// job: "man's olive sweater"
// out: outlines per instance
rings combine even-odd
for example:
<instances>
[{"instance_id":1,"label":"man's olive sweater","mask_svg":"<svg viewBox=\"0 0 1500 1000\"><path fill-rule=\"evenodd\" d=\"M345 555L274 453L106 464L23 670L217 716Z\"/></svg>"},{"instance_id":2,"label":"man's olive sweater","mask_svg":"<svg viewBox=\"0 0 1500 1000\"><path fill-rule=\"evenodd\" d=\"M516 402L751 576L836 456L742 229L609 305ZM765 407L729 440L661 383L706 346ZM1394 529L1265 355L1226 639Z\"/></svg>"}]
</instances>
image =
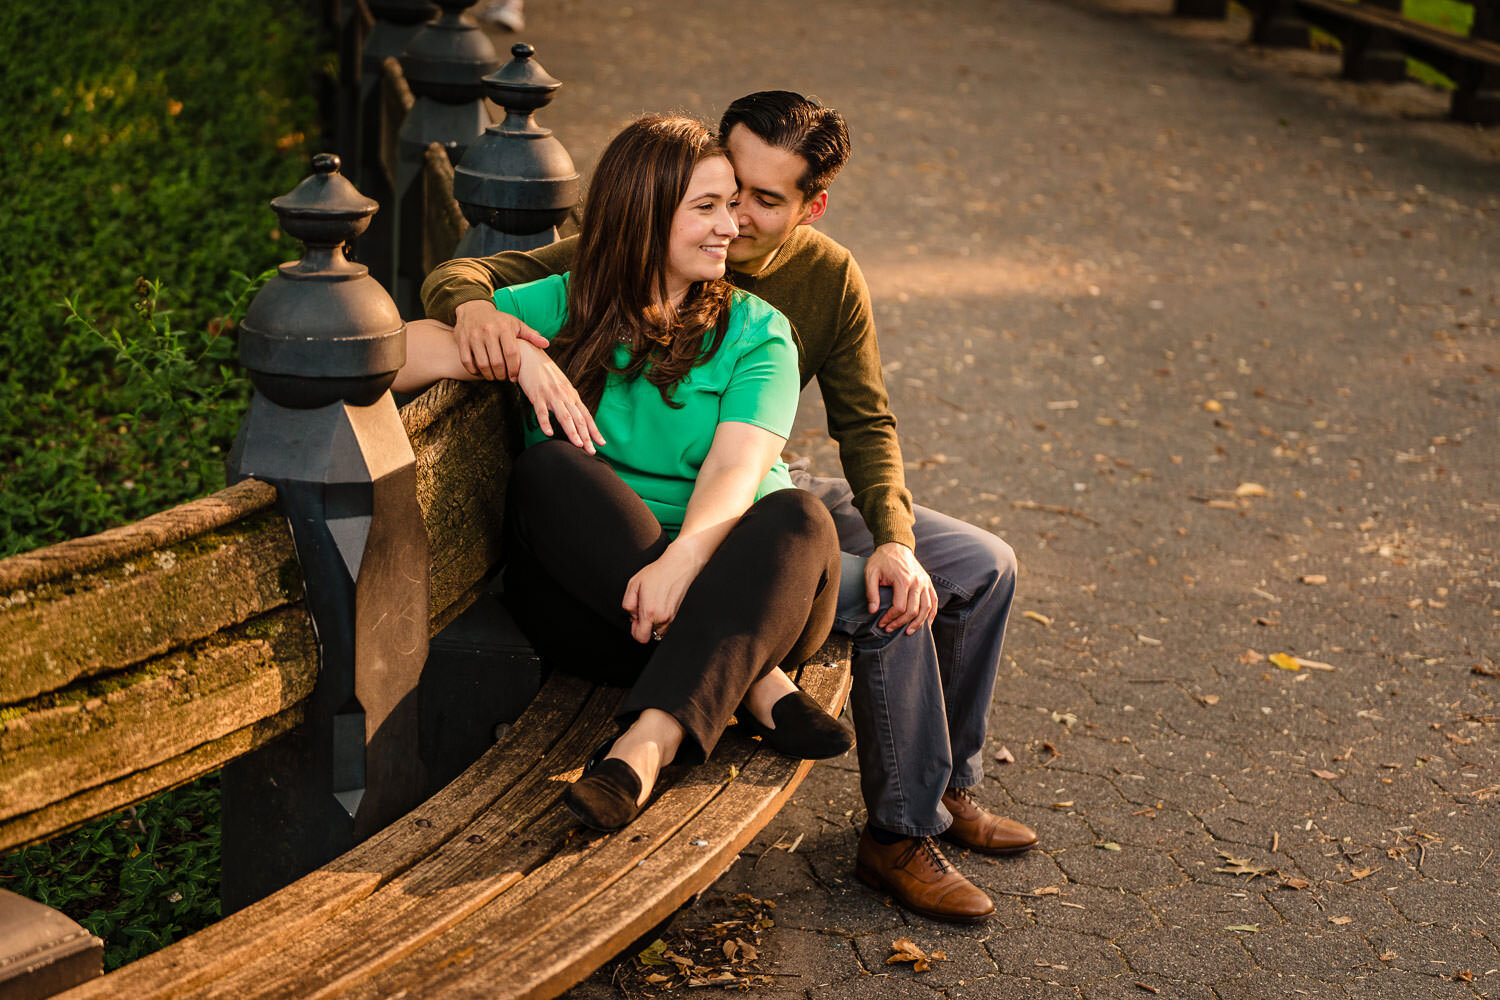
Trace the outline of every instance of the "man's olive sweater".
<instances>
[{"instance_id":1,"label":"man's olive sweater","mask_svg":"<svg viewBox=\"0 0 1500 1000\"><path fill-rule=\"evenodd\" d=\"M892 540L914 548L912 497L906 488L894 417L885 391L868 288L857 264L846 248L809 226L799 226L758 276L728 272L735 285L764 299L788 317L799 350L801 385L816 377L826 406L829 433L837 441L844 472L853 489L853 502L870 529L876 546ZM509 252L486 258L458 259L443 263L428 276L420 293L428 316L452 325L459 304L492 296L494 289L570 270L576 250L576 237L527 253Z\"/></svg>"}]
</instances>

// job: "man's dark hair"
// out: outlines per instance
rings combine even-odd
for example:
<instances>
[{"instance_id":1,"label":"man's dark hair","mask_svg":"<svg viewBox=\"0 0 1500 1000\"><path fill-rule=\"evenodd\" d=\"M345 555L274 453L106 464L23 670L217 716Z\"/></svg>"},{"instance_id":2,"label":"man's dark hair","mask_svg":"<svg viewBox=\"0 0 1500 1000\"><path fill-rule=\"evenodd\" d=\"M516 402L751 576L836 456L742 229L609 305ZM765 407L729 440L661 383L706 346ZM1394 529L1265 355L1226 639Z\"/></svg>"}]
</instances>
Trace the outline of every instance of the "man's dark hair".
<instances>
[{"instance_id":1,"label":"man's dark hair","mask_svg":"<svg viewBox=\"0 0 1500 1000\"><path fill-rule=\"evenodd\" d=\"M807 167L797 185L805 198L811 198L829 186L850 155L850 142L845 121L837 111L823 106L815 100L790 91L762 91L739 98L729 105L721 118L719 134L721 142L727 142L730 131L737 125L742 125L767 144L801 156L807 163Z\"/></svg>"}]
</instances>

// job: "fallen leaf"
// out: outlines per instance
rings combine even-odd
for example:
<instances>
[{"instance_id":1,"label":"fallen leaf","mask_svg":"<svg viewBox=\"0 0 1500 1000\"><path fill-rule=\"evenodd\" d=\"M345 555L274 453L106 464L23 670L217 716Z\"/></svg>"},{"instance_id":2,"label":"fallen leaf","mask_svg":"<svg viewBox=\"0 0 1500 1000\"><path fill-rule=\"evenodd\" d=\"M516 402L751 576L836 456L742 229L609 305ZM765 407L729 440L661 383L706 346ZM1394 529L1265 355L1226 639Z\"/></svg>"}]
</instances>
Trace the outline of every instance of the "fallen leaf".
<instances>
[{"instance_id":1,"label":"fallen leaf","mask_svg":"<svg viewBox=\"0 0 1500 1000\"><path fill-rule=\"evenodd\" d=\"M1032 891L1032 895L1037 896L1060 895L1061 891L1059 886L1054 885L1037 888Z\"/></svg>"},{"instance_id":2,"label":"fallen leaf","mask_svg":"<svg viewBox=\"0 0 1500 1000\"><path fill-rule=\"evenodd\" d=\"M1312 772L1315 776L1325 780L1334 780L1342 776L1338 773L1320 769L1312 769Z\"/></svg>"},{"instance_id":3,"label":"fallen leaf","mask_svg":"<svg viewBox=\"0 0 1500 1000\"><path fill-rule=\"evenodd\" d=\"M1249 875L1252 880L1257 877L1268 877L1275 871L1274 867L1257 864L1250 859L1237 857L1222 851L1218 855L1226 861L1225 865L1214 869L1213 871L1235 875Z\"/></svg>"},{"instance_id":4,"label":"fallen leaf","mask_svg":"<svg viewBox=\"0 0 1500 1000\"><path fill-rule=\"evenodd\" d=\"M1299 577L1299 581L1305 585L1316 586L1320 586L1326 584L1328 579L1324 574L1307 574Z\"/></svg>"},{"instance_id":5,"label":"fallen leaf","mask_svg":"<svg viewBox=\"0 0 1500 1000\"><path fill-rule=\"evenodd\" d=\"M1352 922L1353 918L1349 916L1336 916L1328 918L1328 922L1335 925L1346 925Z\"/></svg>"},{"instance_id":6,"label":"fallen leaf","mask_svg":"<svg viewBox=\"0 0 1500 1000\"><path fill-rule=\"evenodd\" d=\"M1465 969L1456 973L1451 977L1453 981L1468 983L1473 983L1475 976L1471 970Z\"/></svg>"},{"instance_id":7,"label":"fallen leaf","mask_svg":"<svg viewBox=\"0 0 1500 1000\"><path fill-rule=\"evenodd\" d=\"M930 962L945 960L947 955L941 951L935 951L929 955L909 938L901 938L891 943L892 955L886 959L886 964L909 962L913 964L914 971L920 973L930 970Z\"/></svg>"},{"instance_id":8,"label":"fallen leaf","mask_svg":"<svg viewBox=\"0 0 1500 1000\"><path fill-rule=\"evenodd\" d=\"M1001 763L1014 763L1015 759L1013 755L1006 746L1002 745L994 756L994 760Z\"/></svg>"},{"instance_id":9,"label":"fallen leaf","mask_svg":"<svg viewBox=\"0 0 1500 1000\"><path fill-rule=\"evenodd\" d=\"M653 973L645 977L645 982L656 984L667 982L673 977L668 975L659 973Z\"/></svg>"},{"instance_id":10,"label":"fallen leaf","mask_svg":"<svg viewBox=\"0 0 1500 1000\"><path fill-rule=\"evenodd\" d=\"M1050 713L1052 721L1063 725L1069 729L1078 722L1078 717L1072 712L1060 713L1054 711Z\"/></svg>"},{"instance_id":11,"label":"fallen leaf","mask_svg":"<svg viewBox=\"0 0 1500 1000\"><path fill-rule=\"evenodd\" d=\"M732 961L739 950L739 945L736 940L730 939L724 941L722 945L723 952L726 958Z\"/></svg>"},{"instance_id":12,"label":"fallen leaf","mask_svg":"<svg viewBox=\"0 0 1500 1000\"><path fill-rule=\"evenodd\" d=\"M1220 696L1215 694L1197 696L1197 701L1206 706L1213 706L1218 704L1220 700Z\"/></svg>"},{"instance_id":13,"label":"fallen leaf","mask_svg":"<svg viewBox=\"0 0 1500 1000\"><path fill-rule=\"evenodd\" d=\"M1245 498L1260 497L1265 497L1269 496L1269 492L1263 485L1253 482L1243 482L1237 486L1234 492L1237 497Z\"/></svg>"},{"instance_id":14,"label":"fallen leaf","mask_svg":"<svg viewBox=\"0 0 1500 1000\"><path fill-rule=\"evenodd\" d=\"M1368 877L1382 869L1378 867L1365 867L1356 869L1351 872L1351 878L1343 881L1350 882L1360 880Z\"/></svg>"},{"instance_id":15,"label":"fallen leaf","mask_svg":"<svg viewBox=\"0 0 1500 1000\"><path fill-rule=\"evenodd\" d=\"M1500 677L1500 672L1494 668L1483 664L1475 664L1471 669L1471 673L1482 676L1495 677Z\"/></svg>"},{"instance_id":16,"label":"fallen leaf","mask_svg":"<svg viewBox=\"0 0 1500 1000\"><path fill-rule=\"evenodd\" d=\"M1243 924L1241 925L1229 925L1224 928L1227 931L1235 931L1251 933L1259 933L1259 928L1258 924Z\"/></svg>"},{"instance_id":17,"label":"fallen leaf","mask_svg":"<svg viewBox=\"0 0 1500 1000\"><path fill-rule=\"evenodd\" d=\"M1295 890L1300 890L1309 887L1311 883L1308 880L1296 877L1284 878L1281 884L1283 887Z\"/></svg>"},{"instance_id":18,"label":"fallen leaf","mask_svg":"<svg viewBox=\"0 0 1500 1000\"><path fill-rule=\"evenodd\" d=\"M658 938L636 956L638 961L645 965L652 966L661 966L668 967L672 964L663 957L667 947L666 942L662 939Z\"/></svg>"},{"instance_id":19,"label":"fallen leaf","mask_svg":"<svg viewBox=\"0 0 1500 1000\"><path fill-rule=\"evenodd\" d=\"M1051 804L1052 808L1060 809L1071 808L1074 804L1074 800L1066 800L1068 801L1055 802Z\"/></svg>"},{"instance_id":20,"label":"fallen leaf","mask_svg":"<svg viewBox=\"0 0 1500 1000\"><path fill-rule=\"evenodd\" d=\"M1118 852L1122 850L1121 846L1115 842L1104 842L1096 845L1096 846L1107 851Z\"/></svg>"},{"instance_id":21,"label":"fallen leaf","mask_svg":"<svg viewBox=\"0 0 1500 1000\"><path fill-rule=\"evenodd\" d=\"M1393 950L1388 950L1379 954L1378 957L1381 961L1392 961L1397 957L1397 953Z\"/></svg>"},{"instance_id":22,"label":"fallen leaf","mask_svg":"<svg viewBox=\"0 0 1500 1000\"><path fill-rule=\"evenodd\" d=\"M1330 664L1301 657L1295 657L1297 664L1304 669L1326 672L1334 672L1337 668Z\"/></svg>"},{"instance_id":23,"label":"fallen leaf","mask_svg":"<svg viewBox=\"0 0 1500 1000\"><path fill-rule=\"evenodd\" d=\"M1163 645L1163 641L1159 639L1143 634L1138 634L1137 638L1140 643L1144 645L1158 647Z\"/></svg>"},{"instance_id":24,"label":"fallen leaf","mask_svg":"<svg viewBox=\"0 0 1500 1000\"><path fill-rule=\"evenodd\" d=\"M1030 620L1037 622L1045 627L1050 627L1054 620L1045 615L1035 611L1028 610L1023 612L1023 617Z\"/></svg>"},{"instance_id":25,"label":"fallen leaf","mask_svg":"<svg viewBox=\"0 0 1500 1000\"><path fill-rule=\"evenodd\" d=\"M1269 656L1269 661L1274 665L1284 670L1293 671L1300 671L1302 668L1296 657L1282 653L1274 653Z\"/></svg>"},{"instance_id":26,"label":"fallen leaf","mask_svg":"<svg viewBox=\"0 0 1500 1000\"><path fill-rule=\"evenodd\" d=\"M1223 408L1222 404L1218 400L1210 399L1204 402L1202 406L1204 411L1214 413L1222 412Z\"/></svg>"},{"instance_id":27,"label":"fallen leaf","mask_svg":"<svg viewBox=\"0 0 1500 1000\"><path fill-rule=\"evenodd\" d=\"M1245 664L1251 664L1265 661L1265 656L1251 648L1240 654L1238 658L1240 663Z\"/></svg>"}]
</instances>

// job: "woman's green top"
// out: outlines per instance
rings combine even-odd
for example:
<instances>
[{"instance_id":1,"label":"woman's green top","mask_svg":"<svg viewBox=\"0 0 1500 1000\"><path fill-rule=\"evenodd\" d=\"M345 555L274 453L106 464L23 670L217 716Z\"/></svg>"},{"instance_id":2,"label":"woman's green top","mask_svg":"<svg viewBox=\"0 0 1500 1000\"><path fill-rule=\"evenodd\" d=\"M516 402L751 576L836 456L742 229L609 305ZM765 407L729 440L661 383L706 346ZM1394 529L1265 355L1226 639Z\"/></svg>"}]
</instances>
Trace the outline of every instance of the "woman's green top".
<instances>
[{"instance_id":1,"label":"woman's green top","mask_svg":"<svg viewBox=\"0 0 1500 1000\"><path fill-rule=\"evenodd\" d=\"M659 389L642 376L628 380L613 372L608 376L594 420L607 443L598 449L601 456L645 503L672 538L680 531L688 502L719 422L745 422L785 438L791 433L799 394L798 354L787 321L779 311L755 296L735 289L723 344L713 356L695 366L669 393L676 407L664 403ZM496 290L494 304L549 339L560 331L567 317L567 273ZM755 499L792 485L784 462L778 459L759 485ZM524 442L528 447L548 438L529 420ZM617 347L614 364L623 368L630 360L627 346Z\"/></svg>"}]
</instances>

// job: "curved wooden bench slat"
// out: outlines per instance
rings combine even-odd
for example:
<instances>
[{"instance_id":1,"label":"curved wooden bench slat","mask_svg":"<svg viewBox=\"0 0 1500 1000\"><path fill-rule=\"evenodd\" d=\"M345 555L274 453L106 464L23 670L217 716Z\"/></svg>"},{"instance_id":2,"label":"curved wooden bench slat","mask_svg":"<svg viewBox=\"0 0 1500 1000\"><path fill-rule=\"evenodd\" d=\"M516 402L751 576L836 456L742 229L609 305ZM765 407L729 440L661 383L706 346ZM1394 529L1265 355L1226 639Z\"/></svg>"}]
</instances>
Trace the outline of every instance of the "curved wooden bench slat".
<instances>
[{"instance_id":1,"label":"curved wooden bench slat","mask_svg":"<svg viewBox=\"0 0 1500 1000\"><path fill-rule=\"evenodd\" d=\"M712 884L793 793L813 764L794 760L730 733L711 761L685 772L628 830L577 849L562 859L565 871L539 872L435 943L356 991L340 994L351 998L391 997L401 994L426 997L545 998L557 996L674 912L693 895ZM845 655L843 663L809 666L802 682L829 709L842 705L850 687Z\"/></svg>"},{"instance_id":2,"label":"curved wooden bench slat","mask_svg":"<svg viewBox=\"0 0 1500 1000\"><path fill-rule=\"evenodd\" d=\"M332 862L273 895L151 955L69 993L70 1000L126 995L144 997L184 996L301 938L313 934L442 847L537 767L545 766L557 742L570 732L596 733L610 719L620 692L594 688L574 677L556 676L550 679L504 740L423 805Z\"/></svg>"},{"instance_id":3,"label":"curved wooden bench slat","mask_svg":"<svg viewBox=\"0 0 1500 1000\"><path fill-rule=\"evenodd\" d=\"M294 707L311 693L317 670L317 641L306 615L295 609L284 609L111 677L107 685L85 686L48 699L52 704L29 712L22 725L10 725L0 736L0 750L5 756L5 797L0 802L0 821L45 808L63 796L129 778Z\"/></svg>"},{"instance_id":4,"label":"curved wooden bench slat","mask_svg":"<svg viewBox=\"0 0 1500 1000\"><path fill-rule=\"evenodd\" d=\"M670 785L628 830L613 836L585 835L558 800L604 734L621 693L555 675L506 739L439 794L366 843L280 892L156 954L60 996L59 1000L128 996L144 998L389 997L406 988L409 996L547 997L565 990L715 879L793 791L810 767L730 733L709 765L670 771ZM803 684L825 704L836 707L848 695L847 645L835 642L821 653L835 662L808 666ZM590 914L591 930L571 918L583 908Z\"/></svg>"},{"instance_id":5,"label":"curved wooden bench slat","mask_svg":"<svg viewBox=\"0 0 1500 1000\"><path fill-rule=\"evenodd\" d=\"M300 603L302 580L287 527L275 508L273 488L247 480L212 495L110 531L0 560L0 721L0 851L20 847L204 774L290 728L290 704L307 696L317 672L311 625ZM417 454L417 490L431 544L430 628L436 632L469 606L500 557L500 526L513 437L508 394L501 386L444 383L413 401L401 412Z\"/></svg>"}]
</instances>

